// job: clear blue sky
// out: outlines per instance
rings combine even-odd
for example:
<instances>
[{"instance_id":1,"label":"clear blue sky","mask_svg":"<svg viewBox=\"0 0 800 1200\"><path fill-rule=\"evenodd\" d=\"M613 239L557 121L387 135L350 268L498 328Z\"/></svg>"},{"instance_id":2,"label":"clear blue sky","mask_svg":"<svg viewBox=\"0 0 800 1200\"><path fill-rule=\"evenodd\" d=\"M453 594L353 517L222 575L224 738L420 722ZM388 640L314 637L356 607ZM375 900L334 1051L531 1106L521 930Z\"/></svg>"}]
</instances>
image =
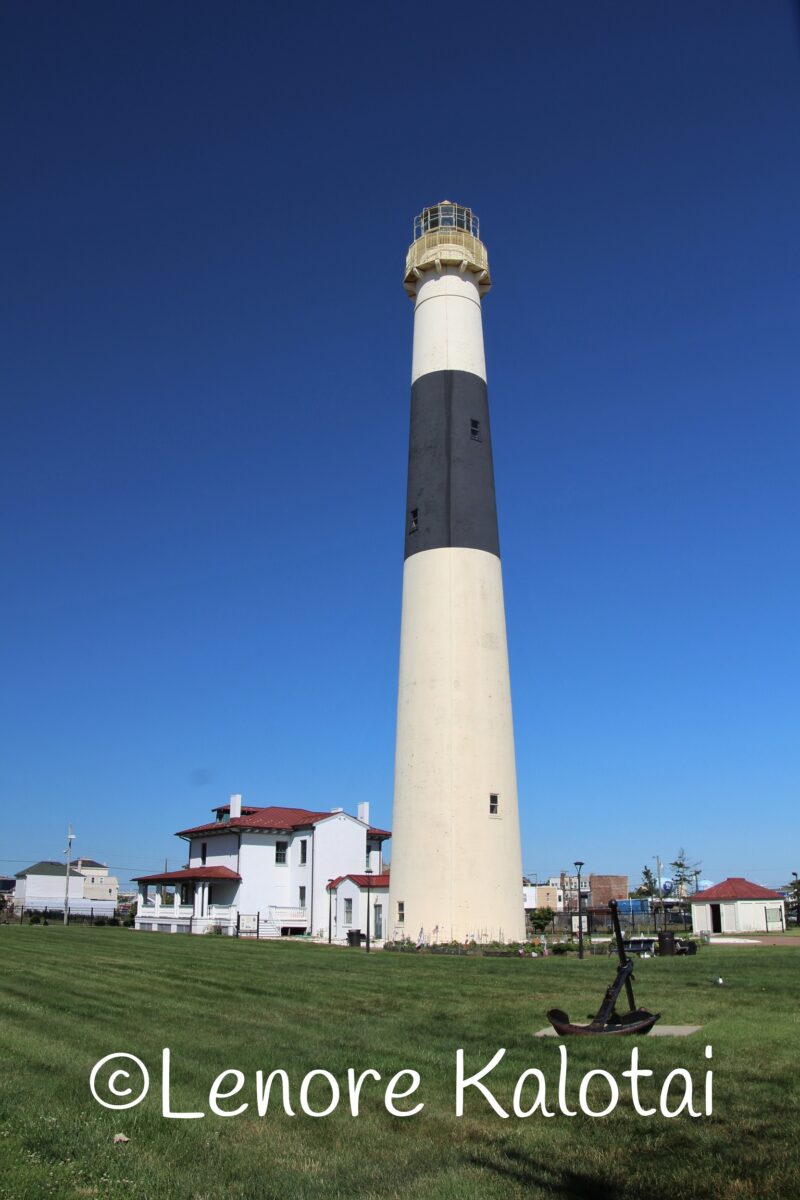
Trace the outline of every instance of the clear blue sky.
<instances>
[{"instance_id":1,"label":"clear blue sky","mask_svg":"<svg viewBox=\"0 0 800 1200\"><path fill-rule=\"evenodd\" d=\"M542 876L583 858L588 869L630 872L684 845L712 880L732 873L775 884L800 867L798 444L800 437L800 41L794 4L746 0L437 6L227 3L10 3L3 4L0 73L3 125L2 524L1 873L62 853L68 819L78 833L74 852L108 861L121 876L185 860L174 834L238 790L251 803L354 808L367 798L375 823L390 825L400 607L412 311L400 281L415 212L446 196L476 209L494 270L485 323L512 674L525 868Z\"/></svg>"}]
</instances>

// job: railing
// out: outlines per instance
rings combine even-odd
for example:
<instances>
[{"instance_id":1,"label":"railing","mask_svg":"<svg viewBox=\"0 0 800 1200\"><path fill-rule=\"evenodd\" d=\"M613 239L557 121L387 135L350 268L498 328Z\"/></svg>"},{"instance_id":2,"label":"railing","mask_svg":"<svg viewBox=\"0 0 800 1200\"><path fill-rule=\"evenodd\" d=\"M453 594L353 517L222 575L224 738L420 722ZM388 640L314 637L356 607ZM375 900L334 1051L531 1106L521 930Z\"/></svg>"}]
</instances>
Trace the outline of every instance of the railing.
<instances>
[{"instance_id":1,"label":"railing","mask_svg":"<svg viewBox=\"0 0 800 1200\"><path fill-rule=\"evenodd\" d=\"M137 911L138 915L145 914L149 917L160 915L165 918L174 917L186 918L192 916L194 911L193 905L176 905L170 900L157 902L153 900L145 902L139 900Z\"/></svg>"},{"instance_id":2,"label":"railing","mask_svg":"<svg viewBox=\"0 0 800 1200\"><path fill-rule=\"evenodd\" d=\"M291 923L298 923L307 924L308 918L307 914L308 910L304 907L298 907L278 906L270 905L269 910L269 919L279 925L285 925Z\"/></svg>"},{"instance_id":3,"label":"railing","mask_svg":"<svg viewBox=\"0 0 800 1200\"><path fill-rule=\"evenodd\" d=\"M478 218L474 215L471 209L446 201L427 208L414 219L414 240L431 231L441 229L458 229L466 231L476 238L480 238L479 223Z\"/></svg>"}]
</instances>

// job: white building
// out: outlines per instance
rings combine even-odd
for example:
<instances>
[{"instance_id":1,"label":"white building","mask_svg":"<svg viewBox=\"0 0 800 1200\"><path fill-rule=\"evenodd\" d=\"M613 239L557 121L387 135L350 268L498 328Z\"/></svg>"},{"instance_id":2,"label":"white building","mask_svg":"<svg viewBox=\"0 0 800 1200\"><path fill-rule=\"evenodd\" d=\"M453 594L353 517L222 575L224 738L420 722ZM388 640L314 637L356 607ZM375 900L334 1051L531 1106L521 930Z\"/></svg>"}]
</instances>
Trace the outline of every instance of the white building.
<instances>
[{"instance_id":1,"label":"white building","mask_svg":"<svg viewBox=\"0 0 800 1200\"><path fill-rule=\"evenodd\" d=\"M66 864L61 862L44 860L16 874L16 884L13 900L15 909L30 911L64 911L66 875ZM94 895L90 886L88 896L86 888L86 876L78 869L70 867L67 902L70 912L77 914L113 915L116 905L116 886L112 894Z\"/></svg>"},{"instance_id":2,"label":"white building","mask_svg":"<svg viewBox=\"0 0 800 1200\"><path fill-rule=\"evenodd\" d=\"M360 804L357 818L339 809L323 812L295 808L242 806L241 796L232 796L230 804L215 808L215 821L178 832L189 844L187 867L137 878L140 894L135 925L140 930L203 933L218 926L223 933L267 937L301 933L327 938L331 915L330 882L368 870L376 877L383 876L382 847L390 832L369 826L368 803ZM344 912L337 926L339 941L345 937Z\"/></svg>"},{"instance_id":3,"label":"white building","mask_svg":"<svg viewBox=\"0 0 800 1200\"><path fill-rule=\"evenodd\" d=\"M389 873L373 875L355 873L334 879L328 886L329 902L329 936L332 941L341 940L358 931L365 936L368 928L371 940L380 941L386 939L386 925L388 910ZM366 915L369 906L369 921Z\"/></svg>"},{"instance_id":4,"label":"white building","mask_svg":"<svg viewBox=\"0 0 800 1200\"><path fill-rule=\"evenodd\" d=\"M92 859L80 857L75 861L74 866L84 877L84 899L91 901L106 901L116 906L118 899L118 881L116 877L110 876L108 866Z\"/></svg>"},{"instance_id":5,"label":"white building","mask_svg":"<svg viewBox=\"0 0 800 1200\"><path fill-rule=\"evenodd\" d=\"M716 885L694 895L690 899L693 932L720 934L746 932L779 932L786 928L785 901L778 893L740 877L731 877Z\"/></svg>"}]
</instances>

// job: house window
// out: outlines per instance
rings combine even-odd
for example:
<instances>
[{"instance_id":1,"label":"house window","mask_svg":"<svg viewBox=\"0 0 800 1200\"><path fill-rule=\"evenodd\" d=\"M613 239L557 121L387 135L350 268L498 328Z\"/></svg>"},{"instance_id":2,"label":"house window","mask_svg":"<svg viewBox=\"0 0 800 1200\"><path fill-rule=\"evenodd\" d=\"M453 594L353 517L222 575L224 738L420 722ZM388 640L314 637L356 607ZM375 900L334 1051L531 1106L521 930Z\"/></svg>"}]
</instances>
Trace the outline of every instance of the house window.
<instances>
[{"instance_id":1,"label":"house window","mask_svg":"<svg viewBox=\"0 0 800 1200\"><path fill-rule=\"evenodd\" d=\"M405 919L405 907L404 902L400 901L397 904L397 924L403 924Z\"/></svg>"},{"instance_id":2,"label":"house window","mask_svg":"<svg viewBox=\"0 0 800 1200\"><path fill-rule=\"evenodd\" d=\"M299 886L299 907L304 910L306 903L306 886Z\"/></svg>"},{"instance_id":3,"label":"house window","mask_svg":"<svg viewBox=\"0 0 800 1200\"><path fill-rule=\"evenodd\" d=\"M213 902L213 886L209 883L207 890L207 904L210 906Z\"/></svg>"},{"instance_id":4,"label":"house window","mask_svg":"<svg viewBox=\"0 0 800 1200\"><path fill-rule=\"evenodd\" d=\"M201 846L201 850L200 854L201 858L201 865L206 865L207 857L207 843L202 841Z\"/></svg>"},{"instance_id":5,"label":"house window","mask_svg":"<svg viewBox=\"0 0 800 1200\"><path fill-rule=\"evenodd\" d=\"M370 856L372 851L372 847L368 843L366 850L365 865L365 869L368 870L370 869Z\"/></svg>"},{"instance_id":6,"label":"house window","mask_svg":"<svg viewBox=\"0 0 800 1200\"><path fill-rule=\"evenodd\" d=\"M307 861L307 840L304 839L300 841L300 864L305 865Z\"/></svg>"},{"instance_id":7,"label":"house window","mask_svg":"<svg viewBox=\"0 0 800 1200\"><path fill-rule=\"evenodd\" d=\"M352 924L352 904L353 906L352 898L346 898L344 901L344 924Z\"/></svg>"},{"instance_id":8,"label":"house window","mask_svg":"<svg viewBox=\"0 0 800 1200\"><path fill-rule=\"evenodd\" d=\"M472 419L470 422L470 434L472 441L481 442L480 423L478 420Z\"/></svg>"},{"instance_id":9,"label":"house window","mask_svg":"<svg viewBox=\"0 0 800 1200\"><path fill-rule=\"evenodd\" d=\"M490 815L498 815L499 811L499 798L498 794L491 793L489 799L489 811Z\"/></svg>"},{"instance_id":10,"label":"house window","mask_svg":"<svg viewBox=\"0 0 800 1200\"><path fill-rule=\"evenodd\" d=\"M286 864L287 858L288 841L276 841L275 848L275 860L276 864Z\"/></svg>"},{"instance_id":11,"label":"house window","mask_svg":"<svg viewBox=\"0 0 800 1200\"><path fill-rule=\"evenodd\" d=\"M409 533L417 532L418 526L418 509L414 509L410 510Z\"/></svg>"}]
</instances>

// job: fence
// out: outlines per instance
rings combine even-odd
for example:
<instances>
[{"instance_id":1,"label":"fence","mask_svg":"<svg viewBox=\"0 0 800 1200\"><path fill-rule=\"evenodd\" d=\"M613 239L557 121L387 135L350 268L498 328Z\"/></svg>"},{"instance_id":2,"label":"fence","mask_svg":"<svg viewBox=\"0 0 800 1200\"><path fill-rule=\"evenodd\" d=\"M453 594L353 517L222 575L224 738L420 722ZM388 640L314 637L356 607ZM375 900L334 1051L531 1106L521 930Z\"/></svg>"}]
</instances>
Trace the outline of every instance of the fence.
<instances>
[{"instance_id":1,"label":"fence","mask_svg":"<svg viewBox=\"0 0 800 1200\"><path fill-rule=\"evenodd\" d=\"M668 929L691 930L691 914L688 906L663 906L655 909L648 913L619 913L620 925L624 932L656 932ZM584 920L584 932L591 934L611 934L613 930L610 912L583 908L582 913ZM543 932L547 933L562 934L577 933L577 909L556 913ZM528 934L536 932L528 922Z\"/></svg>"},{"instance_id":2,"label":"fence","mask_svg":"<svg viewBox=\"0 0 800 1200\"><path fill-rule=\"evenodd\" d=\"M126 922L132 924L134 919L127 907L115 907L110 910L106 908L95 910L94 906L76 911L68 907L66 924L88 926L121 925ZM64 908L28 908L21 906L17 908L8 908L0 914L0 918L20 924L64 924Z\"/></svg>"}]
</instances>

